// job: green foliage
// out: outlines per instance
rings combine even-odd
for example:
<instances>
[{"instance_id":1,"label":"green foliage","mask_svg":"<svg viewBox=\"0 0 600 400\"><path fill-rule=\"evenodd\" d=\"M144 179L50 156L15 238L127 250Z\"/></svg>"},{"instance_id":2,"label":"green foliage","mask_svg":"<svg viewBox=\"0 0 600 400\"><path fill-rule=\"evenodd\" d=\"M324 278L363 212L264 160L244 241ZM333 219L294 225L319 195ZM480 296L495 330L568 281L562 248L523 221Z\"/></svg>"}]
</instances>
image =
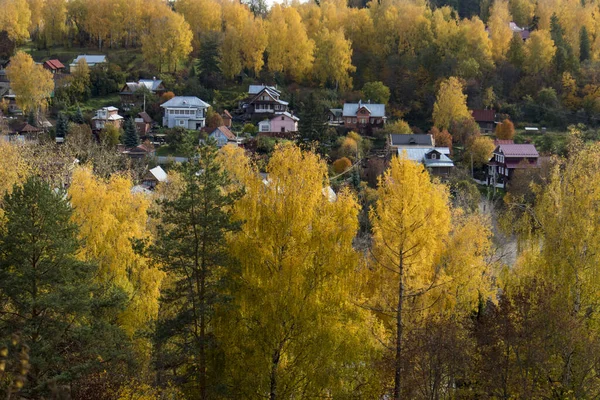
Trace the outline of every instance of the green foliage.
<instances>
[{"instance_id":1,"label":"green foliage","mask_svg":"<svg viewBox=\"0 0 600 400\"><path fill-rule=\"evenodd\" d=\"M78 104L76 112L73 118L73 122L77 123L75 124L80 124L80 125L85 123L85 120L80 106Z\"/></svg>"},{"instance_id":2,"label":"green foliage","mask_svg":"<svg viewBox=\"0 0 600 400\"><path fill-rule=\"evenodd\" d=\"M509 49L507 53L507 58L511 64L513 64L515 67L522 68L525 63L526 55L525 53L523 41L521 37L518 33L514 33L510 43Z\"/></svg>"},{"instance_id":3,"label":"green foliage","mask_svg":"<svg viewBox=\"0 0 600 400\"><path fill-rule=\"evenodd\" d=\"M220 64L220 41L219 36L214 33L210 33L205 35L201 43L197 67L199 71L198 78L199 82L205 87L211 89L217 89L222 81L222 74Z\"/></svg>"},{"instance_id":4,"label":"green foliage","mask_svg":"<svg viewBox=\"0 0 600 400\"><path fill-rule=\"evenodd\" d=\"M198 394L199 398L207 398L207 393L212 394L219 389L220 373L218 339L215 335L216 308L227 301L224 295L228 264L226 235L238 227L230 221L230 207L236 198L236 194L224 194L221 189L229 185L229 178L217 161L217 150L213 142L200 147L199 161L191 161L181 164L177 169L183 181L182 191L175 199L161 201L160 223L157 228L157 242L150 247L150 253L169 276L171 283L162 291L161 308L165 314L158 324L155 337L157 351L155 355L158 365L171 364L174 368L169 368L174 374L168 377Z\"/></svg>"},{"instance_id":5,"label":"green foliage","mask_svg":"<svg viewBox=\"0 0 600 400\"><path fill-rule=\"evenodd\" d=\"M370 100L372 103L381 104L387 104L389 100L390 96L390 89L381 82L377 81L375 82L369 82L364 85L362 91L364 95L366 100Z\"/></svg>"},{"instance_id":6,"label":"green foliage","mask_svg":"<svg viewBox=\"0 0 600 400\"><path fill-rule=\"evenodd\" d=\"M125 119L124 128L124 133L123 144L128 148L132 148L138 146L140 143L140 139L138 134L137 127L132 117Z\"/></svg>"},{"instance_id":7,"label":"green foliage","mask_svg":"<svg viewBox=\"0 0 600 400\"><path fill-rule=\"evenodd\" d=\"M591 57L591 49L590 38L585 25L581 27L580 34L580 51L579 58L580 62L588 61Z\"/></svg>"},{"instance_id":8,"label":"green foliage","mask_svg":"<svg viewBox=\"0 0 600 400\"><path fill-rule=\"evenodd\" d=\"M121 292L109 285L100 286L93 283L96 266L78 260L77 255L79 244L77 237L78 226L71 220L72 211L63 192L54 190L38 178L29 178L22 187L15 186L11 194L5 196L3 204L4 222L0 231L0 291L3 303L0 321L0 342L7 343L12 335L20 331L21 340L30 347L30 362L32 366L24 392L38 398L47 394L50 382L65 382L74 383L86 374L115 365L128 356L128 342L123 333L111 323L126 299ZM75 347L77 354L74 358Z\"/></svg>"},{"instance_id":9,"label":"green foliage","mask_svg":"<svg viewBox=\"0 0 600 400\"><path fill-rule=\"evenodd\" d=\"M58 117L56 122L55 131L56 137L60 137L65 138L67 135L69 128L69 124L68 119L64 114L60 113L59 112Z\"/></svg>"},{"instance_id":10,"label":"green foliage","mask_svg":"<svg viewBox=\"0 0 600 400\"><path fill-rule=\"evenodd\" d=\"M314 146L320 152L325 152L327 147L330 143L330 135L328 134L327 117L324 108L312 92L303 103L299 115L300 120L299 125L299 135L298 142L302 147L310 148Z\"/></svg>"},{"instance_id":11,"label":"green foliage","mask_svg":"<svg viewBox=\"0 0 600 400\"><path fill-rule=\"evenodd\" d=\"M118 92L125 82L126 74L116 64L109 63L108 66L98 65L90 68L90 72L91 94L94 96L104 96L109 94Z\"/></svg>"}]
</instances>

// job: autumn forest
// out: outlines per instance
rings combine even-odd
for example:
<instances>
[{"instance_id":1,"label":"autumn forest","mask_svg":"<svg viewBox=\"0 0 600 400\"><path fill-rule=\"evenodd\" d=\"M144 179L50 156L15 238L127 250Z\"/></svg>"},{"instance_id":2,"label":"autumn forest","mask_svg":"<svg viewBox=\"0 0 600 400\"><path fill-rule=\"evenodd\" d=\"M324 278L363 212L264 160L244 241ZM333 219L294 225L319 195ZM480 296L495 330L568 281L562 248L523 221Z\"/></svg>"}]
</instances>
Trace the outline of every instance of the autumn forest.
<instances>
[{"instance_id":1,"label":"autumn forest","mask_svg":"<svg viewBox=\"0 0 600 400\"><path fill-rule=\"evenodd\" d=\"M594 0L328 0L274 4L225 0L0 0L0 57L12 60L6 72L22 97L16 101L23 110L52 114L64 140L0 141L0 399L146 400L213 399L586 399L600 397L600 138L597 128L600 109L600 3ZM166 177L149 191L137 190L149 164L124 155L116 146L127 144L127 127L113 138L93 135L79 105L117 91L126 80L154 74L181 95L197 95L219 107L240 101L232 88L260 82L277 84L300 113L300 139L276 141L264 155L184 131L178 138L177 149L186 159L165 164ZM496 108L515 137L515 126L543 125L562 131L560 150L549 144L540 168L517 171L507 191L486 189L473 183L473 168L482 168L492 154L494 139L481 135L468 109ZM455 174L443 180L404 155L380 157L382 169L366 179L358 167L374 145L382 154L387 134L429 132L458 156ZM102 71L82 66L47 101L51 78L29 55L74 50L121 52L140 56L134 70L114 61ZM372 136L331 131L320 115L335 104L367 98L388 105L388 126ZM336 163L344 158L347 164L337 171ZM134 132L131 147L141 144Z\"/></svg>"}]
</instances>

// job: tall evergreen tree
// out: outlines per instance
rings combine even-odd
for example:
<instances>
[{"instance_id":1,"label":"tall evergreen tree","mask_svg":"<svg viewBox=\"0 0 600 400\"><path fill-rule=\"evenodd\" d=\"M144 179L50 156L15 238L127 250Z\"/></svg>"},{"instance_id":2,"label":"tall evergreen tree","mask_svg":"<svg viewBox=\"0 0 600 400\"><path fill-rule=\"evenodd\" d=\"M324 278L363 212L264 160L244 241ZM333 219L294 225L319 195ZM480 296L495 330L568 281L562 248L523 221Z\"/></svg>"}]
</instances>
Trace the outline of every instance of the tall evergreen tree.
<instances>
[{"instance_id":1,"label":"tall evergreen tree","mask_svg":"<svg viewBox=\"0 0 600 400\"><path fill-rule=\"evenodd\" d=\"M319 152L323 153L329 144L330 139L328 133L327 117L324 109L321 104L316 98L312 92L304 103L301 104L301 111L299 114L300 119L299 124L299 134L298 141L300 146L306 148L315 147Z\"/></svg>"},{"instance_id":2,"label":"tall evergreen tree","mask_svg":"<svg viewBox=\"0 0 600 400\"><path fill-rule=\"evenodd\" d=\"M566 71L574 71L577 67L577 61L574 55L573 50L569 43L564 40L564 30L560 23L557 15L553 13L550 23L550 31L551 37L556 47L556 50L553 61L556 73L560 75Z\"/></svg>"},{"instance_id":3,"label":"tall evergreen tree","mask_svg":"<svg viewBox=\"0 0 600 400\"><path fill-rule=\"evenodd\" d=\"M183 190L177 199L161 201L162 210L155 244L150 249L150 253L172 279L172 285L163 290L161 308L168 311L167 317L159 321L156 333L157 362L159 370L175 371L177 378L187 387L193 389L199 399L215 398L209 391L215 390L219 364L215 362L218 344L213 334L214 328L213 323L216 305L225 301L223 291L226 273L227 258L226 233L236 229L237 225L231 222L229 209L235 199L236 194L224 194L222 189L229 184L229 179L217 159L217 150L213 140L200 148L199 161L190 161L182 164L178 169L183 179Z\"/></svg>"},{"instance_id":4,"label":"tall evergreen tree","mask_svg":"<svg viewBox=\"0 0 600 400\"><path fill-rule=\"evenodd\" d=\"M73 121L77 124L81 125L85 123L85 120L81 109L79 105L78 106L76 112L73 118Z\"/></svg>"},{"instance_id":5,"label":"tall evergreen tree","mask_svg":"<svg viewBox=\"0 0 600 400\"><path fill-rule=\"evenodd\" d=\"M55 134L56 132L56 137L60 137L62 138L66 137L68 130L68 121L67 117L63 114L59 112L58 117L56 123Z\"/></svg>"},{"instance_id":6,"label":"tall evergreen tree","mask_svg":"<svg viewBox=\"0 0 600 400\"><path fill-rule=\"evenodd\" d=\"M97 371L100 367L109 369L113 362L127 354L127 340L118 328L111 327L103 317L114 318L116 314L109 311L110 306L121 306L125 299L119 291L110 291L115 295L110 298L105 297L100 287L94 284L95 266L77 259L79 244L77 237L78 226L71 220L72 210L63 192L56 192L38 178L31 177L21 186L15 185L11 194L5 196L3 204L4 220L0 230L0 323L0 343L8 343L12 334L20 333L21 342L30 346L30 370L25 388L26 398L42 398L48 390L47 383L60 381L72 383L87 372Z\"/></svg>"},{"instance_id":7,"label":"tall evergreen tree","mask_svg":"<svg viewBox=\"0 0 600 400\"><path fill-rule=\"evenodd\" d=\"M32 109L29 113L28 116L27 123L32 126L37 127L38 123L37 122L36 112Z\"/></svg>"},{"instance_id":8,"label":"tall evergreen tree","mask_svg":"<svg viewBox=\"0 0 600 400\"><path fill-rule=\"evenodd\" d=\"M201 44L197 66L199 71L198 78L201 84L205 87L211 89L218 88L222 75L220 64L220 45L219 36L213 33L206 35Z\"/></svg>"},{"instance_id":9,"label":"tall evergreen tree","mask_svg":"<svg viewBox=\"0 0 600 400\"><path fill-rule=\"evenodd\" d=\"M128 148L136 147L140 144L140 140L134 120L130 117L125 120L124 127L124 145Z\"/></svg>"},{"instance_id":10,"label":"tall evergreen tree","mask_svg":"<svg viewBox=\"0 0 600 400\"><path fill-rule=\"evenodd\" d=\"M587 29L584 24L580 31L580 54L579 59L581 63L590 59L591 49L590 39L588 34Z\"/></svg>"}]
</instances>

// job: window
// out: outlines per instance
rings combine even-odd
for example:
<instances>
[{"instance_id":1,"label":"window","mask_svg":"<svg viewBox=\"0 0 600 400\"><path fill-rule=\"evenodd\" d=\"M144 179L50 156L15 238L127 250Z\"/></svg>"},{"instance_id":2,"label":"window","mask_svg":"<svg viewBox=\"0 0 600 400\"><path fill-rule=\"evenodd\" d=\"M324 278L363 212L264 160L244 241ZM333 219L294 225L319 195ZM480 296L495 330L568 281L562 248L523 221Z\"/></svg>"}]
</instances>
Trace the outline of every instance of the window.
<instances>
[{"instance_id":1,"label":"window","mask_svg":"<svg viewBox=\"0 0 600 400\"><path fill-rule=\"evenodd\" d=\"M355 123L357 122L357 119L355 118L353 118L352 122Z\"/></svg>"},{"instance_id":2,"label":"window","mask_svg":"<svg viewBox=\"0 0 600 400\"><path fill-rule=\"evenodd\" d=\"M282 121L285 119L283 115L281 118Z\"/></svg>"},{"instance_id":3,"label":"window","mask_svg":"<svg viewBox=\"0 0 600 400\"><path fill-rule=\"evenodd\" d=\"M281 127L281 132L285 132L285 127Z\"/></svg>"},{"instance_id":4,"label":"window","mask_svg":"<svg viewBox=\"0 0 600 400\"><path fill-rule=\"evenodd\" d=\"M360 118L360 124L366 124L367 119L365 118Z\"/></svg>"},{"instance_id":5,"label":"window","mask_svg":"<svg viewBox=\"0 0 600 400\"><path fill-rule=\"evenodd\" d=\"M183 125L182 126L184 125L184 120L179 120L179 125Z\"/></svg>"},{"instance_id":6,"label":"window","mask_svg":"<svg viewBox=\"0 0 600 400\"><path fill-rule=\"evenodd\" d=\"M268 124L265 124L261 125L261 131L264 132L268 132L269 130L269 126Z\"/></svg>"},{"instance_id":7,"label":"window","mask_svg":"<svg viewBox=\"0 0 600 400\"><path fill-rule=\"evenodd\" d=\"M432 153L431 155L431 159L437 159L437 154L436 153Z\"/></svg>"}]
</instances>

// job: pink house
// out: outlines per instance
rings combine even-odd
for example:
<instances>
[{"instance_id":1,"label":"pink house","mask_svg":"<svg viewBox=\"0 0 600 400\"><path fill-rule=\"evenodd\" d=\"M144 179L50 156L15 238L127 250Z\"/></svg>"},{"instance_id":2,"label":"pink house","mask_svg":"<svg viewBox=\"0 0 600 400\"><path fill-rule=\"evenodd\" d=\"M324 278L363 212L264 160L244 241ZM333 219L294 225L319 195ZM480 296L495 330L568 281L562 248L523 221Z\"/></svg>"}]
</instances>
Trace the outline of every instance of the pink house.
<instances>
[{"instance_id":1,"label":"pink house","mask_svg":"<svg viewBox=\"0 0 600 400\"><path fill-rule=\"evenodd\" d=\"M298 124L299 118L293 115L288 112L281 112L283 113L278 113L269 119L259 122L259 132L298 132Z\"/></svg>"}]
</instances>

